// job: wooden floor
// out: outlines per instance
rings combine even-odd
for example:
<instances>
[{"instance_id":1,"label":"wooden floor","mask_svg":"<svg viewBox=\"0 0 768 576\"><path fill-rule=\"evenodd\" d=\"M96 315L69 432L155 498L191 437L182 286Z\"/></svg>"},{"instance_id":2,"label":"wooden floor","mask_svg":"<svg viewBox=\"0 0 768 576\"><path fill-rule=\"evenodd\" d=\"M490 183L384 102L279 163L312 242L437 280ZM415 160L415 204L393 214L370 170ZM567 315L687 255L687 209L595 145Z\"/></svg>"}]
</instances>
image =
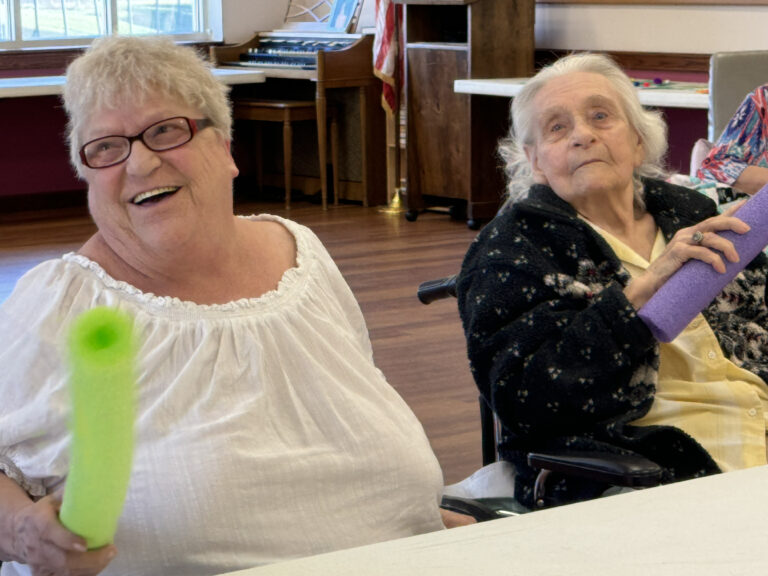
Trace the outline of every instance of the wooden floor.
<instances>
[{"instance_id":1,"label":"wooden floor","mask_svg":"<svg viewBox=\"0 0 768 576\"><path fill-rule=\"evenodd\" d=\"M286 216L312 228L326 245L359 300L369 327L377 364L421 420L443 468L446 483L452 483L469 475L481 465L477 395L467 364L463 335L454 300L437 302L425 307L416 298L416 288L420 282L454 273L459 268L463 255L475 234L463 222L453 221L444 214L425 213L415 222L407 222L402 215L383 214L376 209L352 205L332 207L324 214L316 204L297 202L288 214L280 203L240 203L236 209L243 214L266 212ZM19 276L40 261L76 249L95 229L83 208L70 208L33 213L0 214L0 303L7 297Z\"/></svg>"}]
</instances>

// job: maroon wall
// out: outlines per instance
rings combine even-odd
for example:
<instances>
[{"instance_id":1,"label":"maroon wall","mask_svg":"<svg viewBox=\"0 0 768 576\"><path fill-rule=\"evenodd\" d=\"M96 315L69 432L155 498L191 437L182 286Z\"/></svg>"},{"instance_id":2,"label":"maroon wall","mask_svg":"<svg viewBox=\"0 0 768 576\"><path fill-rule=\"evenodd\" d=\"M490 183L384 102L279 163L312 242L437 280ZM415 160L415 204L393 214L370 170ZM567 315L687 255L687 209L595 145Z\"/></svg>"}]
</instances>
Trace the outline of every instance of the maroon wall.
<instances>
[{"instance_id":1,"label":"maroon wall","mask_svg":"<svg viewBox=\"0 0 768 576\"><path fill-rule=\"evenodd\" d=\"M0 196L24 195L79 190L84 190L85 186L76 176L69 163L65 134L66 118L59 96L40 96L19 98L0 98L0 118L2 129L0 141L0 172L3 176L0 185Z\"/></svg>"},{"instance_id":2,"label":"maroon wall","mask_svg":"<svg viewBox=\"0 0 768 576\"><path fill-rule=\"evenodd\" d=\"M76 176L69 163L65 137L66 119L59 96L40 96L20 98L0 98L0 117L3 136L0 140L0 173L4 174L0 188L0 196L26 196L34 194L54 194L85 189L84 185ZM707 136L707 110L667 108L663 111L670 127L669 137L670 149L668 160L670 169L688 174L690 152L696 140ZM707 82L707 75L699 73L669 73L663 76L672 80ZM641 78L654 78L654 71L628 70L630 76Z\"/></svg>"},{"instance_id":3,"label":"maroon wall","mask_svg":"<svg viewBox=\"0 0 768 576\"><path fill-rule=\"evenodd\" d=\"M667 163L669 170L685 174L689 173L691 151L696 141L701 138L707 138L708 128L707 109L700 109L667 108L662 110L669 129L669 148ZM630 77L638 79L652 79L656 77L673 81L688 82L708 82L708 74L695 72L665 72L650 70L625 70Z\"/></svg>"}]
</instances>

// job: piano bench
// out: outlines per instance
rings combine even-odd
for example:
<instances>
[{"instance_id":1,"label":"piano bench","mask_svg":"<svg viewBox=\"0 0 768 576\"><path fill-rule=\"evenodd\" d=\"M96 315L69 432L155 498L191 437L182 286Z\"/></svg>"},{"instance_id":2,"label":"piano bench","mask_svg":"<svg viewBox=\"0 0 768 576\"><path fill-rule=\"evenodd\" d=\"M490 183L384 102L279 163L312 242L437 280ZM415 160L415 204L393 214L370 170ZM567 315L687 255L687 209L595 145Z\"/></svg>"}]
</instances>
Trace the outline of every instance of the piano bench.
<instances>
[{"instance_id":1,"label":"piano bench","mask_svg":"<svg viewBox=\"0 0 768 576\"><path fill-rule=\"evenodd\" d=\"M233 118L263 122L283 122L283 135L285 194L286 209L290 209L292 157L292 122L315 120L318 126L318 151L320 170L322 209L327 210L327 180L326 173L327 167L326 132L327 120L331 119L331 163L333 172L334 204L338 204L339 187L338 164L338 132L337 109L332 105L326 105L326 117L322 122L318 120L316 101L288 101L240 98L233 100ZM260 190L262 185L262 171L261 158L259 158L258 171L258 180ZM261 154L261 132L257 130L257 153Z\"/></svg>"}]
</instances>

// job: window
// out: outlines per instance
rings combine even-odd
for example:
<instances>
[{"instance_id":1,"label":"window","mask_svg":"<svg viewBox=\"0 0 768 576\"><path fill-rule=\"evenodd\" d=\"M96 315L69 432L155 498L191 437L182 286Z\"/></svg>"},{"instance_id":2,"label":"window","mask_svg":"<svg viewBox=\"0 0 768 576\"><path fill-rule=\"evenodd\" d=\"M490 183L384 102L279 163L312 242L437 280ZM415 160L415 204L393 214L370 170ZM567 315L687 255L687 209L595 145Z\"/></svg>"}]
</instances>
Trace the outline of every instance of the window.
<instances>
[{"instance_id":1,"label":"window","mask_svg":"<svg viewBox=\"0 0 768 576\"><path fill-rule=\"evenodd\" d=\"M180 40L197 41L216 40L221 38L220 0L0 0L0 49L13 49L31 47L73 46L86 44L95 37L114 33L132 35L162 34L175 36Z\"/></svg>"}]
</instances>

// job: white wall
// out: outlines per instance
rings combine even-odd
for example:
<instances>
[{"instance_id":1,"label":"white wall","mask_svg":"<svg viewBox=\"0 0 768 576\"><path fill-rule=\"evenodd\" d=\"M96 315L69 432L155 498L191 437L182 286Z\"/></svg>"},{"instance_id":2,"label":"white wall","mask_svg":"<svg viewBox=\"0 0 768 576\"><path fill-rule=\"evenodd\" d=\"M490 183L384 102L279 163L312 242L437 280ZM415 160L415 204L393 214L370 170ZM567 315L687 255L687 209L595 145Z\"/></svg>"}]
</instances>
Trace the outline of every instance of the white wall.
<instances>
[{"instance_id":1,"label":"white wall","mask_svg":"<svg viewBox=\"0 0 768 576\"><path fill-rule=\"evenodd\" d=\"M283 22L287 11L288 0L223 0L222 15L223 21L224 41L228 43L241 43L251 38L256 31L264 31L278 29Z\"/></svg>"},{"instance_id":2,"label":"white wall","mask_svg":"<svg viewBox=\"0 0 768 576\"><path fill-rule=\"evenodd\" d=\"M580 5L538 5L536 12L536 47L557 49L689 53L710 53L718 51L753 50L768 49L768 6L734 6L724 7L702 6Z\"/></svg>"},{"instance_id":3,"label":"white wall","mask_svg":"<svg viewBox=\"0 0 768 576\"><path fill-rule=\"evenodd\" d=\"M282 26L287 10L289 0L223 0L222 15L223 21L224 41L228 43L241 43L251 38L256 31L266 31L278 29ZM364 0L359 19L359 27L372 27L375 23L375 0Z\"/></svg>"},{"instance_id":4,"label":"white wall","mask_svg":"<svg viewBox=\"0 0 768 576\"><path fill-rule=\"evenodd\" d=\"M734 6L724 7L702 6L580 5L543 5L538 6L536 12L536 48L588 50L689 53L710 53L714 51L768 49L768 6ZM225 42L232 43L248 40L257 31L280 29L285 16L289 0L223 0L223 25ZM365 27L373 26L375 0L364 0L360 24Z\"/></svg>"}]
</instances>

